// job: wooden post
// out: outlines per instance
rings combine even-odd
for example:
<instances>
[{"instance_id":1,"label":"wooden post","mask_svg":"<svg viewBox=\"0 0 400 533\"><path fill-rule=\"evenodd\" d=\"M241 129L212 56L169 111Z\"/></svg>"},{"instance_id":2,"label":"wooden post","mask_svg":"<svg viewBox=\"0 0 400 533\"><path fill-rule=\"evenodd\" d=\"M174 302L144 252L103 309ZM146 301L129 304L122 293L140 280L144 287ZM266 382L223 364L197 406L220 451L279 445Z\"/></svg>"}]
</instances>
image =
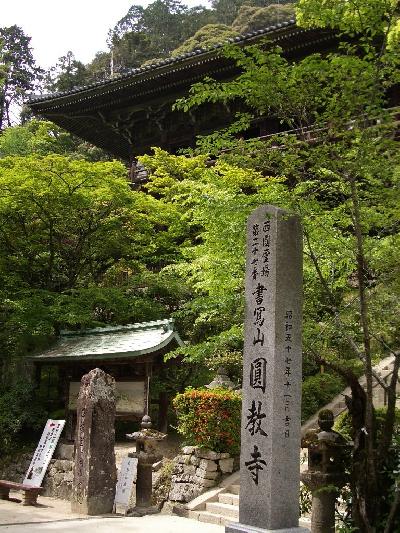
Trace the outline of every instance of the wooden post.
<instances>
[{"instance_id":1,"label":"wooden post","mask_svg":"<svg viewBox=\"0 0 400 533\"><path fill-rule=\"evenodd\" d=\"M159 392L159 399L158 406L159 404L158 421L158 430L163 433L167 433L168 427L168 414L169 400L167 392Z\"/></svg>"}]
</instances>

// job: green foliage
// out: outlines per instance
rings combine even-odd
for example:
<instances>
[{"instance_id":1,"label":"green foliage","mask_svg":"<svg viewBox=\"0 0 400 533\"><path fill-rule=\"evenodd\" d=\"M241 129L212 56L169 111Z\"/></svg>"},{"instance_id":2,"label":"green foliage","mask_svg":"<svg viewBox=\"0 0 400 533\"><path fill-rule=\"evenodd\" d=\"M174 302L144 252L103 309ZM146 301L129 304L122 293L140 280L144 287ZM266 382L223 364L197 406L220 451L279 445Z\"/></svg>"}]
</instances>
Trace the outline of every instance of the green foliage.
<instances>
[{"instance_id":1,"label":"green foliage","mask_svg":"<svg viewBox=\"0 0 400 533\"><path fill-rule=\"evenodd\" d=\"M398 4L397 0L354 0L350 2L342 0L299 0L296 7L297 22L304 27L326 27L337 28L347 33L359 32L359 33L370 36L381 35L388 29L388 23L393 25L393 16L398 8Z\"/></svg>"},{"instance_id":2,"label":"green foliage","mask_svg":"<svg viewBox=\"0 0 400 533\"><path fill-rule=\"evenodd\" d=\"M142 65L148 60L152 58L156 52L153 47L149 36L144 32L128 32L121 36L123 37L114 36L112 42L112 57L114 73L120 73L125 71L130 68L138 67Z\"/></svg>"},{"instance_id":3,"label":"green foliage","mask_svg":"<svg viewBox=\"0 0 400 533\"><path fill-rule=\"evenodd\" d=\"M380 466L380 492L388 495L382 502L380 512L376 520L378 525L377 530L383 531L387 523L387 518L389 514L391 505L395 498L398 490L400 479L400 409L396 407L394 430L390 446L388 452ZM382 442L384 435L385 420L387 413L387 408L376 408L374 413L376 424L375 428L374 443L375 447L379 448ZM347 411L345 411L335 419L334 429L349 439L354 438L352 427L351 417ZM400 518L398 512L394 518L392 531L397 531L400 526ZM348 516L351 516L352 503L351 495L348 494L347 502L348 512ZM344 521L346 525L351 525L351 520L348 519ZM345 487L345 493L349 491L349 487Z\"/></svg>"},{"instance_id":4,"label":"green foliage","mask_svg":"<svg viewBox=\"0 0 400 533\"><path fill-rule=\"evenodd\" d=\"M7 128L0 137L0 157L38 155L47 155L51 153L66 154L71 153L76 147L76 143L71 135L54 124L48 121L42 121L34 119L23 125Z\"/></svg>"},{"instance_id":5,"label":"green foliage","mask_svg":"<svg viewBox=\"0 0 400 533\"><path fill-rule=\"evenodd\" d=\"M78 278L90 277L96 279L103 273L105 269L118 259L131 243L130 239L124 236L124 228L132 223L128 207L132 200L125 176L125 168L119 163L98 163L92 164L82 161L70 161L62 157L54 155L43 158L9 158L0 160L0 179L2 194L0 205L0 217L3 230L1 240L1 270L9 272L24 284L50 290L56 287L60 290L74 287Z\"/></svg>"},{"instance_id":6,"label":"green foliage","mask_svg":"<svg viewBox=\"0 0 400 533\"><path fill-rule=\"evenodd\" d=\"M117 162L93 163L69 159L58 155L41 157L8 157L0 160L0 220L1 226L0 243L1 320L0 341L3 357L28 353L42 346L42 339L50 339L60 329L89 327L111 322L124 323L157 319L169 316L190 291L174 273L156 274L162 267L180 258L178 248L187 227L174 206L164 204L153 197L130 189L124 166Z\"/></svg>"},{"instance_id":7,"label":"green foliage","mask_svg":"<svg viewBox=\"0 0 400 533\"><path fill-rule=\"evenodd\" d=\"M34 401L33 396L33 386L21 378L16 380L13 384L12 388L0 388L0 455L4 455L16 449L20 440L29 441L35 439L38 433L43 427L47 417L47 413L42 408L38 402Z\"/></svg>"},{"instance_id":8,"label":"green foliage","mask_svg":"<svg viewBox=\"0 0 400 533\"><path fill-rule=\"evenodd\" d=\"M112 75L119 74L140 66L152 64L171 55L175 56L200 48L206 48L222 42L241 33L255 30L291 18L294 12L292 6L280 5L291 3L287 0L281 0L277 6L272 0L215 0L210 9L200 5L190 8L179 0L156 0L145 7L133 4L124 17L109 31L108 38L109 51L100 51L89 64L84 65L69 52L49 71L47 85L50 90L61 91L107 79Z\"/></svg>"},{"instance_id":9,"label":"green foliage","mask_svg":"<svg viewBox=\"0 0 400 533\"><path fill-rule=\"evenodd\" d=\"M351 417L347 411L342 413L335 419L334 430L340 433L348 439L350 440L353 438L352 434L352 430ZM377 444L382 438L382 434L384 427L384 423L387 410L385 407L375 409L376 429L376 438ZM396 433L400 431L400 409L397 407L395 418Z\"/></svg>"},{"instance_id":10,"label":"green foliage","mask_svg":"<svg viewBox=\"0 0 400 533\"><path fill-rule=\"evenodd\" d=\"M215 361L230 362L237 378L241 372L239 354L242 350L243 292L245 232L246 217L253 208L263 202L271 203L284 202L286 197L285 188L279 179L265 179L260 173L242 169L219 161L211 168L204 157L188 158L181 156L172 156L157 148L153 156L142 156L141 161L149 171L149 182L146 187L151 194L156 194L164 203L176 207L187 224L188 234L181 246L182 260L169 267L169 271L175 272L192 288L195 297L181 305L175 315L181 329L192 343L175 352L191 362L205 363L211 368L215 368Z\"/></svg>"},{"instance_id":11,"label":"green foliage","mask_svg":"<svg viewBox=\"0 0 400 533\"><path fill-rule=\"evenodd\" d=\"M12 156L27 156L31 155L44 156L52 154L64 155L74 159L84 159L92 162L109 160L109 157L100 149L86 143L69 133L50 121L31 119L22 125L7 128L0 137L0 158Z\"/></svg>"},{"instance_id":12,"label":"green foliage","mask_svg":"<svg viewBox=\"0 0 400 533\"><path fill-rule=\"evenodd\" d=\"M114 71L119 72L145 64L154 62L156 58L164 58L169 56L173 50L179 46L202 27L216 22L212 11L202 6L190 8L186 6L179 0L156 0L144 8L138 5L132 5L128 12L115 26L109 33L109 44L113 55Z\"/></svg>"},{"instance_id":13,"label":"green foliage","mask_svg":"<svg viewBox=\"0 0 400 533\"><path fill-rule=\"evenodd\" d=\"M324 57L314 54L295 64L288 62L275 50L265 52L253 46L245 50L229 48L226 54L236 59L244 73L232 82L224 83L208 80L193 87L189 98L178 102L178 108L187 109L211 102L244 102L255 118L265 115L276 118L284 127L299 128L295 135L276 135L265 141L244 142L236 139L240 128L245 129L251 122L251 114L242 117L222 134L200 139L199 149L215 153L225 146L229 150L219 159L229 164L258 170L262 173L265 192L250 186L246 191L246 199L260 205L270 192L272 183L280 183L280 194L271 202L298 212L302 218L306 235L304 271L305 306L304 310L306 358L310 360L320 353L325 359L337 361L358 373L359 364L348 344L348 337L356 335L356 342L360 341L357 289L353 281L357 263L357 256L350 176L356 176L356 190L361 207L362 233L369 267L365 273L369 298L371 327L377 337L384 338L386 343L393 346L398 332L398 297L398 270L392 253L399 259L397 242L399 237L396 228L396 206L398 202L398 150L391 138L395 127L390 115L383 109L385 88L394 83L394 69L387 69L383 78L380 68L368 57L341 52ZM317 143L310 144L308 129L311 125L323 128ZM380 115L380 126L366 128L365 112L373 117ZM228 221L232 214L226 210L227 204L221 202L216 210ZM383 352L380 342L373 340L373 348L378 354ZM226 237L221 219L217 215L222 237ZM227 239L232 251L239 249ZM218 243L217 230L210 230ZM235 197L238 209L241 200ZM314 270L317 259L319 271ZM352 129L347 127L352 119ZM226 259L225 265L233 261Z\"/></svg>"},{"instance_id":14,"label":"green foliage","mask_svg":"<svg viewBox=\"0 0 400 533\"><path fill-rule=\"evenodd\" d=\"M284 22L294 17L295 13L294 7L290 4L285 4L283 5L275 3L276 4L271 4L266 7L258 7L246 4L242 5L238 12L236 17L232 24L232 28L241 34L261 29Z\"/></svg>"},{"instance_id":15,"label":"green foliage","mask_svg":"<svg viewBox=\"0 0 400 533\"><path fill-rule=\"evenodd\" d=\"M106 51L98 51L92 61L86 65L86 71L87 77L86 84L88 84L103 81L111 77L111 56L110 52Z\"/></svg>"},{"instance_id":16,"label":"green foliage","mask_svg":"<svg viewBox=\"0 0 400 533\"><path fill-rule=\"evenodd\" d=\"M68 51L66 55L59 58L57 64L47 72L45 83L46 89L53 92L60 92L69 91L75 87L84 86L87 82L87 72L84 64L76 59L74 55L71 51Z\"/></svg>"},{"instance_id":17,"label":"green foliage","mask_svg":"<svg viewBox=\"0 0 400 533\"><path fill-rule=\"evenodd\" d=\"M304 422L312 416L322 407L327 404L330 400L344 389L345 385L342 379L333 374L324 373L306 377L302 385L302 422Z\"/></svg>"},{"instance_id":18,"label":"green foliage","mask_svg":"<svg viewBox=\"0 0 400 533\"><path fill-rule=\"evenodd\" d=\"M42 72L35 64L30 45L31 38L25 35L23 31L20 27L13 25L13 26L0 28L0 40L1 44L0 51L0 132L7 126L11 126L12 122L12 107L21 105L27 93L32 90L39 79Z\"/></svg>"},{"instance_id":19,"label":"green foliage","mask_svg":"<svg viewBox=\"0 0 400 533\"><path fill-rule=\"evenodd\" d=\"M311 513L312 507L312 494L310 490L303 484L301 484L300 487L299 500L300 516L303 516Z\"/></svg>"},{"instance_id":20,"label":"green foliage","mask_svg":"<svg viewBox=\"0 0 400 533\"><path fill-rule=\"evenodd\" d=\"M178 420L178 432L184 437L186 444L205 447L220 452L227 452L238 456L240 449L241 398L238 393L224 389L202 390L189 389L182 394L178 394L173 401Z\"/></svg>"},{"instance_id":21,"label":"green foliage","mask_svg":"<svg viewBox=\"0 0 400 533\"><path fill-rule=\"evenodd\" d=\"M198 49L204 48L209 48L216 44L223 42L230 38L238 36L238 32L223 24L209 24L198 30L193 36L188 39L177 48L171 52L171 56L177 56Z\"/></svg>"},{"instance_id":22,"label":"green foliage","mask_svg":"<svg viewBox=\"0 0 400 533\"><path fill-rule=\"evenodd\" d=\"M392 437L390 417L385 421L387 430L378 449L373 441L374 425L372 402L372 364L397 349L399 334L399 233L398 218L400 158L396 138L398 125L389 109L398 80L399 50L392 33L398 26L397 3L390 1L374 2L359 0L352 2L302 0L297 11L301 24L336 27L346 32L338 49L330 54L313 54L295 63L283 57L281 51L267 43L262 47L226 47L226 55L236 61L241 73L236 79L226 82L207 79L191 88L191 94L177 103L178 108L186 111L208 104L220 103L246 110L225 131L201 139L196 153L207 152L215 155L226 149L216 165L220 170L224 164L247 169L248 177L258 171L260 178L236 189L234 183L215 178L219 186L216 190L209 186L205 203L202 172L193 181L194 195L184 196L197 218L199 243L195 251L188 249L189 267L180 267L180 272L190 278L198 295L187 311L198 313L191 320L195 326L201 318L210 329L197 330L198 338L208 338L220 315L229 309L227 294L242 294L243 265L236 260L243 256L242 240L244 224L236 215L237 209L246 216L248 206L272 203L298 213L302 220L304 233L304 343L307 360L320 363L340 374L351 385L355 405L362 407L353 411L353 423L357 429L355 454L351 469L354 521L361 530L380 529L382 516L391 521L395 508L390 515L385 502L391 493L384 471ZM237 137L266 116L274 122L277 133L262 141L245 142ZM367 374L367 395L356 384L360 372ZM210 262L229 274L229 280L220 275L219 287ZM217 330L220 335L238 324L233 314L224 327ZM232 222L237 224L237 244L231 241ZM271 193L278 184L281 193L275 199ZM182 189L184 179L173 190ZM230 248L230 257L226 250L226 242ZM203 214L197 215L196 205Z\"/></svg>"},{"instance_id":23,"label":"green foliage","mask_svg":"<svg viewBox=\"0 0 400 533\"><path fill-rule=\"evenodd\" d=\"M218 20L224 24L231 24L235 18L239 9L244 2L244 0L212 0L211 4L216 13Z\"/></svg>"}]
</instances>

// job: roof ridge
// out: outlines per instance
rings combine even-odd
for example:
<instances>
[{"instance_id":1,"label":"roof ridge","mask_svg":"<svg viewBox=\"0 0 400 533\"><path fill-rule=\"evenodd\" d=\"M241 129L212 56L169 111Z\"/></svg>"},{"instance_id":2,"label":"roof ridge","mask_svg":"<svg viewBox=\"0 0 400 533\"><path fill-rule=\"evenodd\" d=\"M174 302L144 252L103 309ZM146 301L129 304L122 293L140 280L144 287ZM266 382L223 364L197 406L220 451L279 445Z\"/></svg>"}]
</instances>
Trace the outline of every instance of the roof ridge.
<instances>
[{"instance_id":1,"label":"roof ridge","mask_svg":"<svg viewBox=\"0 0 400 533\"><path fill-rule=\"evenodd\" d=\"M74 88L67 91L63 91L41 95L30 95L28 99L28 103L34 103L74 94L100 86L104 86L127 78L147 72L156 70L158 68L180 62L186 59L215 51L229 44L242 43L255 37L265 35L292 26L296 26L296 20L293 18L286 21L257 30L238 35L238 36L229 38L217 44L204 48L199 48L191 52L187 52L174 57L170 57L162 59L148 65L130 69L125 72L111 78L83 86ZM301 31L305 31L303 28L297 28Z\"/></svg>"},{"instance_id":2,"label":"roof ridge","mask_svg":"<svg viewBox=\"0 0 400 533\"><path fill-rule=\"evenodd\" d=\"M62 337L84 336L89 334L93 334L112 333L123 331L142 330L142 331L152 329L159 329L163 326L167 326L169 330L174 331L174 319L169 319L164 319L153 321L136 323L132 324L100 327L80 330L75 331L73 330L61 330L60 335Z\"/></svg>"}]
</instances>

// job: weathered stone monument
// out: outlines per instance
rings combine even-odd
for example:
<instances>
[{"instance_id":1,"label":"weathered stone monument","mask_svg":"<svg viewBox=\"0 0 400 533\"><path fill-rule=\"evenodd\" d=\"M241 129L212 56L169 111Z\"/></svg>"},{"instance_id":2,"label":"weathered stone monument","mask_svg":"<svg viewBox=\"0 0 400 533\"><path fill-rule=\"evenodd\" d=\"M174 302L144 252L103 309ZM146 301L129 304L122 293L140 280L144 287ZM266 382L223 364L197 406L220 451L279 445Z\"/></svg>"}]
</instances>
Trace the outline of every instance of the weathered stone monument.
<instances>
[{"instance_id":1,"label":"weathered stone monument","mask_svg":"<svg viewBox=\"0 0 400 533\"><path fill-rule=\"evenodd\" d=\"M77 409L77 425L75 443L75 454L74 475L71 507L73 512L90 515L111 513L113 508L116 484L116 469L114 448L115 442L115 432L114 428L116 399L115 398L115 380L103 371L97 368L82 377Z\"/></svg>"},{"instance_id":2,"label":"weathered stone monument","mask_svg":"<svg viewBox=\"0 0 400 533\"><path fill-rule=\"evenodd\" d=\"M301 371L302 352L301 346L302 292L302 234L299 218L273 206L261 206L249 216L247 232L246 303L241 442L241 463L239 523L226 525L225 532L263 532L276 531L297 533L309 531L299 527L299 503Z\"/></svg>"}]
</instances>

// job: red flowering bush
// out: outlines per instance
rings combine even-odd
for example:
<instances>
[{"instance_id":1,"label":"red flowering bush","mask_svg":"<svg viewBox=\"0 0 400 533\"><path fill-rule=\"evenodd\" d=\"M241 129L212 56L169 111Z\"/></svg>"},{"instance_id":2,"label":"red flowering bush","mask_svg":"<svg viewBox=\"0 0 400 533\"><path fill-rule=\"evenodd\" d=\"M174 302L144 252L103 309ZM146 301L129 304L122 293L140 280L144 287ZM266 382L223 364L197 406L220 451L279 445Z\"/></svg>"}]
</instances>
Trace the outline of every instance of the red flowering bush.
<instances>
[{"instance_id":1,"label":"red flowering bush","mask_svg":"<svg viewBox=\"0 0 400 533\"><path fill-rule=\"evenodd\" d=\"M233 455L238 455L240 451L241 396L238 392L222 389L188 389L183 393L177 395L173 401L178 421L178 432L183 435L187 445L202 446L218 452L227 452Z\"/></svg>"}]
</instances>

